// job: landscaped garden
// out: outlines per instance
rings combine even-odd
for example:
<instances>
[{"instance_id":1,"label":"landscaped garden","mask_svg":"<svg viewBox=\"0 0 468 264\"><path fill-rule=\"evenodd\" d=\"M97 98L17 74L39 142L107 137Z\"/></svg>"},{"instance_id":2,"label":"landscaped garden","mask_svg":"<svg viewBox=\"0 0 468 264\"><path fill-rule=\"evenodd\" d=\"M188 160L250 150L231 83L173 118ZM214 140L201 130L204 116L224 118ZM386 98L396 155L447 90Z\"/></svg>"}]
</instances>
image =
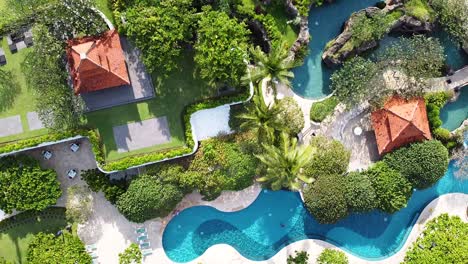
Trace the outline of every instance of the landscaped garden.
<instances>
[{"instance_id":1,"label":"landscaped garden","mask_svg":"<svg viewBox=\"0 0 468 264\"><path fill-rule=\"evenodd\" d=\"M418 0L378 2L373 0L351 2L343 0L325 4L321 1L187 0L38 1L24 0L10 9L16 12L0 25L0 31L18 31L16 24L32 26L35 45L14 55L23 61L17 63L8 53L9 64L0 67L0 100L16 94L11 87L34 94L34 102L23 108L16 99L10 108L23 116L26 111L35 111L41 123L53 133L0 145L0 154L80 135L88 137L92 151L79 153L83 164L71 162L74 156L46 158L47 148L0 157L0 212L14 215L0 222L0 261L90 263L92 259L112 263L154 263L199 261L218 263L220 254L228 260L285 262L289 264L358 262L362 259L414 263L435 259L439 262L456 262L465 258L466 244L463 239L467 223L442 213L465 215L468 181L466 177L466 128L449 132L446 122L459 112L447 110L454 95L463 100L463 72L453 72L466 64L463 57L453 60L446 55L462 54L457 45L466 44L468 7L454 0ZM142 62L137 71L140 78L151 78L151 97L89 111L84 94L109 92L112 85L121 89L132 85L133 60ZM127 40L141 52L137 58L123 58L122 51ZM95 3L116 25L118 31L109 31L101 16L93 10ZM80 177L65 175L60 165L76 166ZM108 55L120 63L117 70L100 63L105 55L110 66ZM295 95L291 90L301 91L301 96L319 98L334 93L324 100L312 101ZM98 48L108 40L114 44L114 50L104 52ZM197 130L213 132L197 143ZM205 119L201 128L192 121L203 114ZM427 221L427 228L417 240L418 229ZM218 123L229 124L229 131L215 128ZM217 246L215 255L210 247L223 243L233 247ZM102 170L122 171L106 175ZM85 159L94 165L85 167ZM63 230L67 223L74 227Z\"/></svg>"}]
</instances>

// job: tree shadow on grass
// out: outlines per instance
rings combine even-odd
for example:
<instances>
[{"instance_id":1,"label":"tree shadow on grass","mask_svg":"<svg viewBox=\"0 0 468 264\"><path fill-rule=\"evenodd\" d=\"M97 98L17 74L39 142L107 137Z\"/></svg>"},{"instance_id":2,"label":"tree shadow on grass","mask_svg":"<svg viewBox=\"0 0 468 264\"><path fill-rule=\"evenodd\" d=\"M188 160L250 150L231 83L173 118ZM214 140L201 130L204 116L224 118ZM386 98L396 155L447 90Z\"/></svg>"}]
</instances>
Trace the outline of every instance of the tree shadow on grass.
<instances>
[{"instance_id":1,"label":"tree shadow on grass","mask_svg":"<svg viewBox=\"0 0 468 264\"><path fill-rule=\"evenodd\" d=\"M14 75L10 72L5 71L0 69L0 113L12 107L14 104L16 97L19 95L20 91L21 93L19 84L14 80L16 80Z\"/></svg>"}]
</instances>

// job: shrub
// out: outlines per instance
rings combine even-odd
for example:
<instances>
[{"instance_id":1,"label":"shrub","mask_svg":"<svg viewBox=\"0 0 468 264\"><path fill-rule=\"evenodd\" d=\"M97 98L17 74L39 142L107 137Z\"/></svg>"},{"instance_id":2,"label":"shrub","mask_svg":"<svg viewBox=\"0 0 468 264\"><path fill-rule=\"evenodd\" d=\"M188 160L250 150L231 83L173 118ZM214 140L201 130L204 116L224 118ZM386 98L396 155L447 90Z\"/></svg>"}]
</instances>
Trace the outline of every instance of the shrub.
<instances>
[{"instance_id":1,"label":"shrub","mask_svg":"<svg viewBox=\"0 0 468 264\"><path fill-rule=\"evenodd\" d=\"M447 214L443 214L438 217L428 222L422 234L413 244L407 252L403 263L408 264L431 263L465 263L468 258L468 245L467 241L468 233L468 224L463 222L458 216L450 216Z\"/></svg>"},{"instance_id":2,"label":"shrub","mask_svg":"<svg viewBox=\"0 0 468 264\"><path fill-rule=\"evenodd\" d=\"M296 256L294 257L291 255L288 256L287 260L287 264L306 264L308 263L309 255L306 251L299 251L301 252L295 251Z\"/></svg>"},{"instance_id":3,"label":"shrub","mask_svg":"<svg viewBox=\"0 0 468 264\"><path fill-rule=\"evenodd\" d=\"M83 171L81 175L82 180L86 181L90 189L95 192L103 191L106 199L113 204L115 204L119 197L126 191L127 187L127 183L125 179L117 180L110 180L108 176L104 174L97 169L93 169L91 170Z\"/></svg>"},{"instance_id":4,"label":"shrub","mask_svg":"<svg viewBox=\"0 0 468 264\"><path fill-rule=\"evenodd\" d=\"M358 212L366 212L375 209L378 205L375 191L370 180L366 174L357 172L352 172L344 177L345 196L349 209Z\"/></svg>"},{"instance_id":5,"label":"shrub","mask_svg":"<svg viewBox=\"0 0 468 264\"><path fill-rule=\"evenodd\" d=\"M304 126L304 118L303 113L300 107L296 101L292 97L288 97L283 99L278 102L278 106L280 110L277 117L278 121L280 127L284 128L287 132L293 135L297 135L300 131L301 132Z\"/></svg>"},{"instance_id":6,"label":"shrub","mask_svg":"<svg viewBox=\"0 0 468 264\"><path fill-rule=\"evenodd\" d=\"M305 174L309 176L314 178L325 177L329 175L337 174L340 175L346 172L349 164L350 156L350 151L345 148L343 144L336 140L329 139L323 136L316 136L311 139L310 145L317 150L310 163L305 169Z\"/></svg>"},{"instance_id":7,"label":"shrub","mask_svg":"<svg viewBox=\"0 0 468 264\"><path fill-rule=\"evenodd\" d=\"M182 199L183 195L182 191L176 186L172 184L168 184L164 183L152 176L148 175L142 175L132 181L127 191L118 198L116 205L118 209L125 217L131 221L140 223L157 217L163 217L169 214Z\"/></svg>"},{"instance_id":8,"label":"shrub","mask_svg":"<svg viewBox=\"0 0 468 264\"><path fill-rule=\"evenodd\" d=\"M444 128L440 127L438 128L437 128L433 131L434 137L442 142L446 143L452 140L452 136L449 130L448 130Z\"/></svg>"},{"instance_id":9,"label":"shrub","mask_svg":"<svg viewBox=\"0 0 468 264\"><path fill-rule=\"evenodd\" d=\"M346 264L348 263L348 259L346 255L342 252L337 250L330 249L326 249L322 251L317 260L318 264Z\"/></svg>"},{"instance_id":10,"label":"shrub","mask_svg":"<svg viewBox=\"0 0 468 264\"><path fill-rule=\"evenodd\" d=\"M446 30L460 42L464 42L468 41L468 6L465 1L455 0L430 0L431 5L436 12L440 23Z\"/></svg>"},{"instance_id":11,"label":"shrub","mask_svg":"<svg viewBox=\"0 0 468 264\"><path fill-rule=\"evenodd\" d=\"M34 236L34 237L29 245L27 252L27 262L32 264L55 263L77 263L84 264L91 263L92 260L90 255L86 251L83 243L78 236L75 236L67 232L63 232L61 236L64 237L57 237L53 234L45 234L41 232Z\"/></svg>"},{"instance_id":12,"label":"shrub","mask_svg":"<svg viewBox=\"0 0 468 264\"><path fill-rule=\"evenodd\" d=\"M310 112L310 117L312 121L317 122L321 122L328 116L333 113L333 112L335 108L338 104L339 102L337 98L333 96L330 97L320 102L313 103Z\"/></svg>"},{"instance_id":13,"label":"shrub","mask_svg":"<svg viewBox=\"0 0 468 264\"><path fill-rule=\"evenodd\" d=\"M326 177L321 177L317 179L317 181L305 188L303 194L306 207L309 211L317 220L320 224L332 224L347 216L348 212L347 204L344 195L344 191L343 178L339 175L329 175Z\"/></svg>"},{"instance_id":14,"label":"shrub","mask_svg":"<svg viewBox=\"0 0 468 264\"><path fill-rule=\"evenodd\" d=\"M385 162L377 162L374 166L370 168L365 172L368 176L372 183L372 185L375 191L378 202L378 208L385 212L393 213L406 206L412 192L412 187L409 181L397 171L390 168Z\"/></svg>"},{"instance_id":15,"label":"shrub","mask_svg":"<svg viewBox=\"0 0 468 264\"><path fill-rule=\"evenodd\" d=\"M119 253L119 264L141 264L142 262L142 253L139 246L137 244L133 243L122 253Z\"/></svg>"},{"instance_id":16,"label":"shrub","mask_svg":"<svg viewBox=\"0 0 468 264\"><path fill-rule=\"evenodd\" d=\"M449 159L448 152L442 143L436 140L433 140L420 143L414 143L407 147L404 147L386 155L384 158L384 162L391 168L398 171L411 182L414 187L420 189L424 189L430 187L444 175L447 169Z\"/></svg>"},{"instance_id":17,"label":"shrub","mask_svg":"<svg viewBox=\"0 0 468 264\"><path fill-rule=\"evenodd\" d=\"M414 17L421 21L426 21L433 22L435 18L435 13L433 9L428 5L427 0L411 0L406 3L405 4L405 9L406 11L409 15Z\"/></svg>"},{"instance_id":18,"label":"shrub","mask_svg":"<svg viewBox=\"0 0 468 264\"><path fill-rule=\"evenodd\" d=\"M57 180L57 174L52 170L42 170L38 162L32 158L24 155L8 156L0 159L0 209L10 214L14 208L19 211L32 210L40 211L50 206L55 204L62 193L59 182Z\"/></svg>"}]
</instances>

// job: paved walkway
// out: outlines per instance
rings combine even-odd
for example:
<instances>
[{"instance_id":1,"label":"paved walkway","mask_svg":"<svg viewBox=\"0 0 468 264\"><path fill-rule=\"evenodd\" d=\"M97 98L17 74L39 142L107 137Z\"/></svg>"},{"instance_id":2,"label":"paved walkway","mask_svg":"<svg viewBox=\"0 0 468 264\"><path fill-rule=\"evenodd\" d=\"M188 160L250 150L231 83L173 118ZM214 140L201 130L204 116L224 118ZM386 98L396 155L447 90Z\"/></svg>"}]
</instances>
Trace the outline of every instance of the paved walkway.
<instances>
[{"instance_id":1,"label":"paved walkway","mask_svg":"<svg viewBox=\"0 0 468 264\"><path fill-rule=\"evenodd\" d=\"M457 71L451 76L446 76L438 78L431 79L429 82L431 87L430 91L434 92L448 90L454 90L454 89L463 87L468 85L468 66L465 66L465 67Z\"/></svg>"},{"instance_id":2,"label":"paved walkway","mask_svg":"<svg viewBox=\"0 0 468 264\"><path fill-rule=\"evenodd\" d=\"M219 107L203 110L198 111L193 114L190 121L193 127L193 130L196 131L197 140L203 140L218 136L220 134L226 134L233 133L229 125L230 111L230 105L224 105Z\"/></svg>"},{"instance_id":3,"label":"paved walkway","mask_svg":"<svg viewBox=\"0 0 468 264\"><path fill-rule=\"evenodd\" d=\"M9 117L0 119L0 137L4 137L13 135L23 133L23 129L20 115L17 115Z\"/></svg>"}]
</instances>

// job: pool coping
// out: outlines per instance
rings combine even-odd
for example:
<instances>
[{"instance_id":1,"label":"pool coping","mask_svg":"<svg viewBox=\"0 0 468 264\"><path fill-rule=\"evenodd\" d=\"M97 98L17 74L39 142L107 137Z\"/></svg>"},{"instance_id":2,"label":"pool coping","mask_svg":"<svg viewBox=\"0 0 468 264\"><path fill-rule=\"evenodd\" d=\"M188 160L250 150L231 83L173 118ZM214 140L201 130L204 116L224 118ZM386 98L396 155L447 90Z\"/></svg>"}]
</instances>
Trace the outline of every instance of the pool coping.
<instances>
[{"instance_id":1,"label":"pool coping","mask_svg":"<svg viewBox=\"0 0 468 264\"><path fill-rule=\"evenodd\" d=\"M221 258L231 263L235 262L238 263L283 263L287 258L287 256L295 251L307 250L311 259L315 259L320 254L322 250L327 248L336 249L345 253L348 257L350 263L367 263L378 264L383 263L400 263L404 258L406 251L411 245L420 235L424 229L427 222L443 213L459 216L464 222L468 222L468 218L466 215L466 206L468 203L468 194L460 193L450 193L438 197L430 202L419 214L415 215L410 228L405 235L404 242L396 250L384 257L376 259L366 259L358 256L327 241L319 239L307 239L294 242L284 247L273 256L267 260L257 261L251 260L243 256L233 247L227 244L218 244L210 247L200 256L186 263L218 263ZM177 263L170 260L163 249L164 255L159 254L158 263Z\"/></svg>"}]
</instances>

